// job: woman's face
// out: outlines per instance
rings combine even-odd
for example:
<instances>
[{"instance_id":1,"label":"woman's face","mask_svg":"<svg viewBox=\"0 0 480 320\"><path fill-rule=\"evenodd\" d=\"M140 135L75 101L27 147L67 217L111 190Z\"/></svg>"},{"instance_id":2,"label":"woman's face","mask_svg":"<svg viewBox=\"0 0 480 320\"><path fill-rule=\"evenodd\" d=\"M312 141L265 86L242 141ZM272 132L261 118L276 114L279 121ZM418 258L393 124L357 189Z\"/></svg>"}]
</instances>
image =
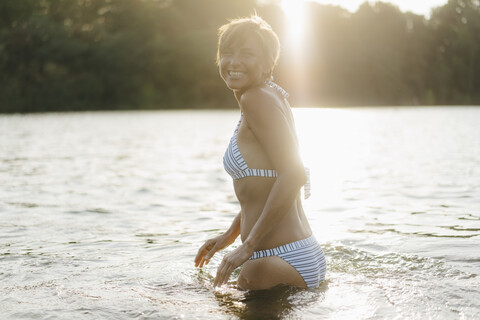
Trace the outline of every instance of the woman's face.
<instances>
[{"instance_id":1,"label":"woman's face","mask_svg":"<svg viewBox=\"0 0 480 320\"><path fill-rule=\"evenodd\" d=\"M256 39L250 37L240 43L235 43L230 47L226 48L220 55L220 60L219 71L222 78L230 89L236 92L243 93L248 89L264 82L268 73L267 65L264 60L261 46Z\"/></svg>"}]
</instances>

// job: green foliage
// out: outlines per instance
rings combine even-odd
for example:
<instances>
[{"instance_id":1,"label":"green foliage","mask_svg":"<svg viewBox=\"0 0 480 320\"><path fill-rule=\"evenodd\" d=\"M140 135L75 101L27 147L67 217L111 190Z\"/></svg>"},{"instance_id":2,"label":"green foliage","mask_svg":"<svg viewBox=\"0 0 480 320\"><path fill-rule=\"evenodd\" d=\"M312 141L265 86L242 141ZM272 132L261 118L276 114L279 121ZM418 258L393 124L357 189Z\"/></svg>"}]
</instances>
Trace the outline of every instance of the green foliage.
<instances>
[{"instance_id":1,"label":"green foliage","mask_svg":"<svg viewBox=\"0 0 480 320\"><path fill-rule=\"evenodd\" d=\"M478 104L480 99L480 0L449 0L445 6L435 9L430 20L433 32L436 36L433 48L434 52L434 63L429 75L430 84L440 103L451 104Z\"/></svg>"},{"instance_id":2,"label":"green foliage","mask_svg":"<svg viewBox=\"0 0 480 320\"><path fill-rule=\"evenodd\" d=\"M215 63L216 29L230 18L249 15L256 11L269 21L284 41L285 18L276 1L234 0L4 0L0 2L0 112L32 112L58 110L76 110L158 108L222 108L235 106L234 99L219 77ZM308 87L313 103L335 105L476 104L480 101L480 0L449 0L447 4L434 10L430 19L410 13L403 13L391 4L379 2L374 4L364 3L357 12L351 13L339 7L325 6L314 2L308 3ZM288 54L281 57L276 79L295 96L295 81L290 75Z\"/></svg>"}]
</instances>

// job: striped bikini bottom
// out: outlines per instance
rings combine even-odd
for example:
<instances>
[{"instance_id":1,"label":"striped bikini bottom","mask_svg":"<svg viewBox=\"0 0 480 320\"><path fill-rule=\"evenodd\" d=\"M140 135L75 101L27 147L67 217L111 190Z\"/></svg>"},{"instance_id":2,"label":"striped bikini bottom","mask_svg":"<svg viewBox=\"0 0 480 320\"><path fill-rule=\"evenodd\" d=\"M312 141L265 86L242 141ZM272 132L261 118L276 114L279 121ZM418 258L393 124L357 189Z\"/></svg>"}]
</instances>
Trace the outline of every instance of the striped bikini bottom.
<instances>
[{"instance_id":1,"label":"striped bikini bottom","mask_svg":"<svg viewBox=\"0 0 480 320\"><path fill-rule=\"evenodd\" d=\"M322 249L313 235L311 237L290 243L270 249L255 251L249 260L257 259L272 256L278 256L290 264L297 270L304 280L308 288L312 289L318 287L321 281L325 280L326 266L326 260Z\"/></svg>"}]
</instances>

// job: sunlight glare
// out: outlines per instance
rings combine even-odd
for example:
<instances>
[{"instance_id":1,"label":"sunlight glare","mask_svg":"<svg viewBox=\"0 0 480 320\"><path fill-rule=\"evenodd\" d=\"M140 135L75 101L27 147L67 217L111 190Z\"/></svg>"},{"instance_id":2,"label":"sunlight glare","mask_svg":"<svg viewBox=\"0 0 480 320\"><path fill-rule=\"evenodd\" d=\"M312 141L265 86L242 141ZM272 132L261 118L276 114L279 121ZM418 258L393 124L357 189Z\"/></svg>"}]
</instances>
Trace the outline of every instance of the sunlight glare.
<instances>
[{"instance_id":1,"label":"sunlight glare","mask_svg":"<svg viewBox=\"0 0 480 320\"><path fill-rule=\"evenodd\" d=\"M373 136L370 128L376 120L367 113L363 114L353 109L323 109L296 108L294 111L296 126L300 142L302 158L306 166L310 167L312 182L312 201L316 202L316 197L322 195L318 200L324 205L337 206L344 202L343 185L349 181L364 181L366 172L362 162L370 156Z\"/></svg>"},{"instance_id":2,"label":"sunlight glare","mask_svg":"<svg viewBox=\"0 0 480 320\"><path fill-rule=\"evenodd\" d=\"M286 17L288 25L288 40L293 46L297 46L301 45L302 40L304 36L305 30L305 2L302 0L282 0L281 7Z\"/></svg>"},{"instance_id":3,"label":"sunlight glare","mask_svg":"<svg viewBox=\"0 0 480 320\"><path fill-rule=\"evenodd\" d=\"M305 46L307 18L306 9L306 4L304 0L282 0L281 7L285 15L286 21L286 36L284 45L285 61L288 61L290 80L293 85L290 87L297 98L297 102L306 100L307 92L307 67L306 50Z\"/></svg>"}]
</instances>

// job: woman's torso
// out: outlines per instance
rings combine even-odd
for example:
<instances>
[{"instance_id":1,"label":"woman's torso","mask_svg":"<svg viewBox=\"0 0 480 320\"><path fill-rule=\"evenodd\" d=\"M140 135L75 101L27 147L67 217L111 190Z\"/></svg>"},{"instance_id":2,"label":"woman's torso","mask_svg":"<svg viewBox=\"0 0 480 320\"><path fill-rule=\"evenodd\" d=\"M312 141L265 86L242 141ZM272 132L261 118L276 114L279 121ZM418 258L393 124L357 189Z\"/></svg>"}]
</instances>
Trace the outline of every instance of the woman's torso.
<instances>
[{"instance_id":1,"label":"woman's torso","mask_svg":"<svg viewBox=\"0 0 480 320\"><path fill-rule=\"evenodd\" d=\"M234 188L241 207L241 237L243 241L247 238L251 230L261 215L266 202L276 178L271 178L255 176L250 176L243 178L234 180ZM259 245L258 249L267 249L309 237L312 233L302 207L299 193L291 208L269 235L265 236L263 242ZM266 169L274 169L272 164L259 142L249 127L247 122L243 116L238 128L236 143L240 152L249 168ZM287 102L276 95L276 97L279 101L279 107L284 115L294 139L297 140L296 136L293 115ZM298 149L291 151L298 152Z\"/></svg>"}]
</instances>

